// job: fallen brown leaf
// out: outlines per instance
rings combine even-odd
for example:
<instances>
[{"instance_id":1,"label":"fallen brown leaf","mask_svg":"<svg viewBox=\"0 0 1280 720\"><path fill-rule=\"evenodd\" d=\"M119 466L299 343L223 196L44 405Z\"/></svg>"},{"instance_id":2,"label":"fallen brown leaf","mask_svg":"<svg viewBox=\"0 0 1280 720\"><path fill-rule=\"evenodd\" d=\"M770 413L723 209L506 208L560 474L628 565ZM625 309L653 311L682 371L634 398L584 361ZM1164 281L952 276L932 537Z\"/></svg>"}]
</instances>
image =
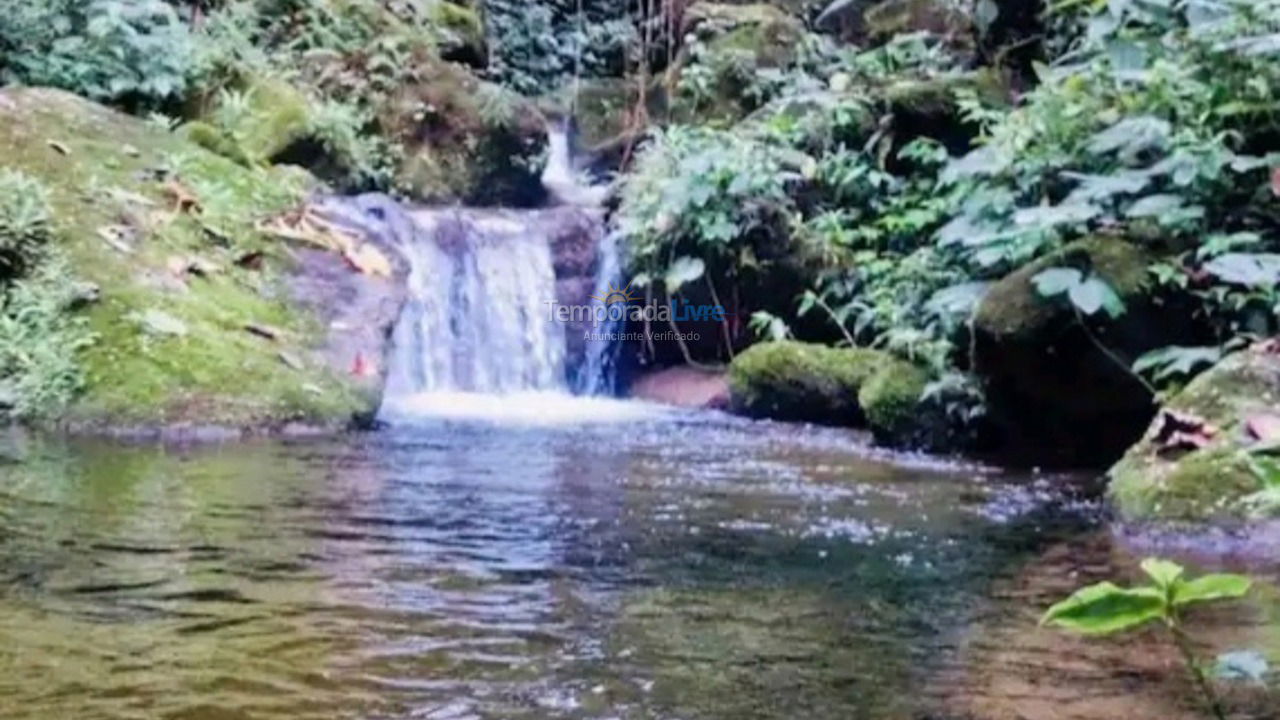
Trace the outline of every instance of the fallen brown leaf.
<instances>
[{"instance_id":1,"label":"fallen brown leaf","mask_svg":"<svg viewBox=\"0 0 1280 720\"><path fill-rule=\"evenodd\" d=\"M1191 414L1164 409L1157 417L1157 427L1154 439L1158 452L1185 451L1208 447L1219 432L1204 420Z\"/></svg>"}]
</instances>

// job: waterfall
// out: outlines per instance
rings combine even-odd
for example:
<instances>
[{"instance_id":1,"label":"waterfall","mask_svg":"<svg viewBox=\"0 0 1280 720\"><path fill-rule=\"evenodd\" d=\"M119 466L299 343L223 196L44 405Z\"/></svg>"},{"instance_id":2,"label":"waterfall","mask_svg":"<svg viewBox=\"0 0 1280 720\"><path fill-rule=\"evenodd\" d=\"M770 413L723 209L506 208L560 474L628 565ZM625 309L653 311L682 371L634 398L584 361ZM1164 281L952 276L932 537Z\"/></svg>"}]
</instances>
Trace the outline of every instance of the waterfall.
<instances>
[{"instance_id":1,"label":"waterfall","mask_svg":"<svg viewBox=\"0 0 1280 720\"><path fill-rule=\"evenodd\" d=\"M555 316L553 307L599 305L591 296L603 294L620 273L615 245L604 236L600 212L574 207L541 210L417 209L406 212L413 232L399 234L399 251L408 263L408 298L393 336L382 414L388 418L446 411L536 394L546 403L548 396L611 394L615 344L610 340L611 324L577 321L565 322Z\"/></svg>"},{"instance_id":2,"label":"waterfall","mask_svg":"<svg viewBox=\"0 0 1280 720\"><path fill-rule=\"evenodd\" d=\"M450 210L422 210L411 213L418 231L403 252L410 262L409 300L393 338L395 350L389 369L386 395L391 398L426 392L466 392L500 394L527 391L567 391L565 328L551 320L547 305L556 299L556 282L549 240L532 223L522 223L507 214Z\"/></svg>"},{"instance_id":3,"label":"waterfall","mask_svg":"<svg viewBox=\"0 0 1280 720\"><path fill-rule=\"evenodd\" d=\"M610 395L615 392L616 364L621 345L614 339L624 323L619 315L608 315L603 322L594 325L589 328L583 359L575 378L574 389L580 395ZM598 267L592 298L605 298L612 289L623 286L621 262L616 234L610 233L603 236L598 247Z\"/></svg>"}]
</instances>

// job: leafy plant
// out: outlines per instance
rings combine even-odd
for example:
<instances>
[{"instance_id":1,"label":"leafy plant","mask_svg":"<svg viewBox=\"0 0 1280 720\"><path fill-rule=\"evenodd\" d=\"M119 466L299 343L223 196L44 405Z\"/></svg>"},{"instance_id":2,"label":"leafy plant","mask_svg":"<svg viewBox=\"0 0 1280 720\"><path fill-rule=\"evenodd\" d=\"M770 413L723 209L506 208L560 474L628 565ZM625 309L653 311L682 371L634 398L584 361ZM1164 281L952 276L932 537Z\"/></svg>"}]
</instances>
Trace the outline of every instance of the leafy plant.
<instances>
[{"instance_id":1,"label":"leafy plant","mask_svg":"<svg viewBox=\"0 0 1280 720\"><path fill-rule=\"evenodd\" d=\"M1156 383L1179 377L1189 377L1199 370L1212 365L1222 358L1223 350L1219 347L1188 347L1172 346L1148 352L1136 360L1133 366L1133 372L1141 374L1149 374Z\"/></svg>"},{"instance_id":2,"label":"leafy plant","mask_svg":"<svg viewBox=\"0 0 1280 720\"><path fill-rule=\"evenodd\" d=\"M0 6L6 22L0 25L0 62L8 81L60 87L100 100L139 100L146 105L175 99L185 89L191 64L191 43L187 26L180 20L172 6L159 0L39 0L5 0Z\"/></svg>"},{"instance_id":3,"label":"leafy plant","mask_svg":"<svg viewBox=\"0 0 1280 720\"><path fill-rule=\"evenodd\" d=\"M47 190L40 182L21 172L0 168L0 276L11 278L21 276L27 269L41 258L52 234L52 220Z\"/></svg>"},{"instance_id":4,"label":"leafy plant","mask_svg":"<svg viewBox=\"0 0 1280 720\"><path fill-rule=\"evenodd\" d=\"M46 260L30 277L19 280L6 288L0 301L0 405L9 416L27 420L37 420L53 417L73 399L83 386L84 376L78 359L80 351L95 341L85 319L74 314L72 307L80 298L66 262L56 255Z\"/></svg>"},{"instance_id":5,"label":"leafy plant","mask_svg":"<svg viewBox=\"0 0 1280 720\"><path fill-rule=\"evenodd\" d=\"M1109 635L1136 629L1153 622L1161 623L1180 653L1186 667L1207 705L1218 720L1225 720L1226 716L1221 703L1186 631L1184 612L1191 607L1212 602L1242 598L1250 591L1251 581L1243 576L1231 574L1208 574L1195 579L1188 579L1182 566L1166 560L1149 557L1140 564L1150 581L1147 585L1123 588L1107 581L1083 588L1050 608L1041 619L1041 625L1051 625L1087 635Z\"/></svg>"},{"instance_id":6,"label":"leafy plant","mask_svg":"<svg viewBox=\"0 0 1280 720\"><path fill-rule=\"evenodd\" d=\"M1102 278L1093 274L1086 274L1075 268L1054 267L1042 271L1033 277L1032 281L1041 297L1049 298L1065 296L1077 311L1086 316L1092 316L1102 311L1114 318L1123 314L1125 310L1123 303L1112 287Z\"/></svg>"}]
</instances>

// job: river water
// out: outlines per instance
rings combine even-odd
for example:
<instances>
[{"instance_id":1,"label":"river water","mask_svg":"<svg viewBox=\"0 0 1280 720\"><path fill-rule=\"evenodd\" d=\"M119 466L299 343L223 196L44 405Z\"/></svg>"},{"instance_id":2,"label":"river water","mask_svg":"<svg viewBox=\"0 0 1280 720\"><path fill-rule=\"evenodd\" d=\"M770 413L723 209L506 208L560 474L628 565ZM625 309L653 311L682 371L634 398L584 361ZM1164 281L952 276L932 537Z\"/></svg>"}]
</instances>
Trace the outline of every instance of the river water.
<instances>
[{"instance_id":1,"label":"river water","mask_svg":"<svg viewBox=\"0 0 1280 720\"><path fill-rule=\"evenodd\" d=\"M26 463L0 467L0 718L366 719L377 718L843 718L1197 718L1172 657L1152 634L1121 641L1086 641L1035 628L1042 607L1085 581L1132 571L1134 560L1099 523L1095 479L1011 473L915 458L877 456L851 433L599 402L583 415L568 409L510 416L499 424L481 412L409 423L372 435L184 449L69 443L32 446ZM1279 607L1271 596L1206 618L1213 649L1280 650ZM1249 698L1240 717L1271 717L1267 702Z\"/></svg>"}]
</instances>

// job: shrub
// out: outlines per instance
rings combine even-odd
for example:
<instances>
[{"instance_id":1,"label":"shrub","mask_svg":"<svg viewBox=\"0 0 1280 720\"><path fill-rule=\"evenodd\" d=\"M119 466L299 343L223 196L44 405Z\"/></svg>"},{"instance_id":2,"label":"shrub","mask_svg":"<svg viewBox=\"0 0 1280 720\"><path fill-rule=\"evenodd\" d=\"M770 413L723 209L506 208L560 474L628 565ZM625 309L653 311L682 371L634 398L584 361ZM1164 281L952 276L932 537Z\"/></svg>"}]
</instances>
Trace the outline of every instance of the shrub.
<instances>
[{"instance_id":1,"label":"shrub","mask_svg":"<svg viewBox=\"0 0 1280 720\"><path fill-rule=\"evenodd\" d=\"M39 0L0 0L0 12L6 20L0 27L0 59L5 81L59 87L96 99L154 104L176 98L185 89L191 60L191 47L188 29L170 5L158 0Z\"/></svg>"},{"instance_id":2,"label":"shrub","mask_svg":"<svg viewBox=\"0 0 1280 720\"><path fill-rule=\"evenodd\" d=\"M85 319L71 313L72 306L80 299L66 262L54 253L28 277L17 281L6 289L0 302L0 407L12 417L29 420L54 418L84 386L84 376L79 361L79 352L94 341Z\"/></svg>"},{"instance_id":3,"label":"shrub","mask_svg":"<svg viewBox=\"0 0 1280 720\"><path fill-rule=\"evenodd\" d=\"M78 352L92 340L84 321L68 312L78 300L79 288L71 279L68 265L50 244L52 237L52 213L46 188L38 181L18 171L0 170L0 262L5 265L0 293L0 410L12 416L27 419L51 416L67 404L82 385L83 379L77 360Z\"/></svg>"},{"instance_id":4,"label":"shrub","mask_svg":"<svg viewBox=\"0 0 1280 720\"><path fill-rule=\"evenodd\" d=\"M0 277L14 278L21 275L41 257L51 237L51 215L47 192L43 185L36 180L20 172L0 169Z\"/></svg>"}]
</instances>

